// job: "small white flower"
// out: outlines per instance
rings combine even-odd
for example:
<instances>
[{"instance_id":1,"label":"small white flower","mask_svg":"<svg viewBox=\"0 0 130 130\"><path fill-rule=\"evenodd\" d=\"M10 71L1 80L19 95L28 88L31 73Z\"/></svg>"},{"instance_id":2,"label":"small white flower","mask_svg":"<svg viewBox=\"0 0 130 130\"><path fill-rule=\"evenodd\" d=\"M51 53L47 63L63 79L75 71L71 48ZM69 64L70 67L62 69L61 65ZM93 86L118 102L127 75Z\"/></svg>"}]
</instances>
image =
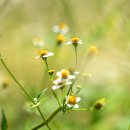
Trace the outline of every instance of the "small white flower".
<instances>
[{"instance_id":1,"label":"small white flower","mask_svg":"<svg viewBox=\"0 0 130 130\"><path fill-rule=\"evenodd\" d=\"M62 89L64 87L72 84L72 82L71 82L67 79L57 78L59 79L57 79L53 81L54 85L55 86L52 86L53 91L54 90L58 89Z\"/></svg>"},{"instance_id":2,"label":"small white flower","mask_svg":"<svg viewBox=\"0 0 130 130\"><path fill-rule=\"evenodd\" d=\"M80 37L74 36L71 38L71 41L65 44L73 44L74 46L78 46L78 44L84 44L81 42L83 41L78 38Z\"/></svg>"},{"instance_id":3,"label":"small white flower","mask_svg":"<svg viewBox=\"0 0 130 130\"><path fill-rule=\"evenodd\" d=\"M40 47L44 46L44 42L43 39L39 38L34 38L32 42L34 46Z\"/></svg>"},{"instance_id":4,"label":"small white flower","mask_svg":"<svg viewBox=\"0 0 130 130\"><path fill-rule=\"evenodd\" d=\"M54 25L53 27L53 31L57 33L66 34L69 30L69 29L67 25L63 23L58 24L60 25Z\"/></svg>"},{"instance_id":5,"label":"small white flower","mask_svg":"<svg viewBox=\"0 0 130 130\"><path fill-rule=\"evenodd\" d=\"M62 71L56 73L56 74L59 78L68 79L75 79L77 77L74 75L70 75L70 72L68 70L64 69L60 70Z\"/></svg>"},{"instance_id":6,"label":"small white flower","mask_svg":"<svg viewBox=\"0 0 130 130\"><path fill-rule=\"evenodd\" d=\"M79 105L77 104L81 99L82 98L72 95L70 96L66 96L66 102L68 107L71 108L79 108Z\"/></svg>"},{"instance_id":7,"label":"small white flower","mask_svg":"<svg viewBox=\"0 0 130 130\"><path fill-rule=\"evenodd\" d=\"M45 59L50 56L53 56L54 54L54 53L47 51L49 50L43 49L39 51L37 56L34 58L41 58Z\"/></svg>"}]
</instances>

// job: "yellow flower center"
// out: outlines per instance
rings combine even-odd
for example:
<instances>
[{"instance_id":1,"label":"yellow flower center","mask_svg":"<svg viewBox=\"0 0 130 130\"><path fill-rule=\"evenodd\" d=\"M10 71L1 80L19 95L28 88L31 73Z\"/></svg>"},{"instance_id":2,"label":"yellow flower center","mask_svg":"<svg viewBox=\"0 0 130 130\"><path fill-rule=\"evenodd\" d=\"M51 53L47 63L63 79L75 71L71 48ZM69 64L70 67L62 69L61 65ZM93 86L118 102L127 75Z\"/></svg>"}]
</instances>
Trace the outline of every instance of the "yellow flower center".
<instances>
[{"instance_id":1,"label":"yellow flower center","mask_svg":"<svg viewBox=\"0 0 130 130\"><path fill-rule=\"evenodd\" d=\"M57 36L56 40L59 42L64 42L65 40L65 36L61 34Z\"/></svg>"},{"instance_id":2,"label":"yellow flower center","mask_svg":"<svg viewBox=\"0 0 130 130\"><path fill-rule=\"evenodd\" d=\"M68 101L69 104L74 104L72 105L76 104L76 96L69 96Z\"/></svg>"},{"instance_id":3,"label":"yellow flower center","mask_svg":"<svg viewBox=\"0 0 130 130\"><path fill-rule=\"evenodd\" d=\"M89 48L89 52L94 54L97 53L97 48L94 46Z\"/></svg>"},{"instance_id":4,"label":"yellow flower center","mask_svg":"<svg viewBox=\"0 0 130 130\"><path fill-rule=\"evenodd\" d=\"M77 44L79 40L79 37L75 36L71 38L72 43Z\"/></svg>"},{"instance_id":5,"label":"yellow flower center","mask_svg":"<svg viewBox=\"0 0 130 130\"><path fill-rule=\"evenodd\" d=\"M67 78L69 75L70 74L68 70L62 70L61 72L62 78Z\"/></svg>"},{"instance_id":6,"label":"yellow flower center","mask_svg":"<svg viewBox=\"0 0 130 130\"><path fill-rule=\"evenodd\" d=\"M39 50L38 55L42 57L43 56L48 54L48 50L44 49L43 50Z\"/></svg>"},{"instance_id":7,"label":"yellow flower center","mask_svg":"<svg viewBox=\"0 0 130 130\"><path fill-rule=\"evenodd\" d=\"M62 23L59 24L59 28L62 29L64 29L66 25L62 22Z\"/></svg>"}]
</instances>

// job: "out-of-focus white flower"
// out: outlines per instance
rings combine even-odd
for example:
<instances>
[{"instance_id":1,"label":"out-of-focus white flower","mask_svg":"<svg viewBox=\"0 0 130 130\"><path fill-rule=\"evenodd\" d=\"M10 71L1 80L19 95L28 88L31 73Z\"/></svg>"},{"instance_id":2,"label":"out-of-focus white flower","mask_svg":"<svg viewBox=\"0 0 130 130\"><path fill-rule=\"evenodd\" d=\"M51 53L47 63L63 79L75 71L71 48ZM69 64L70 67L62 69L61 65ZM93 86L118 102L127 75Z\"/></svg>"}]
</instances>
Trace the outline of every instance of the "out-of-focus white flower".
<instances>
[{"instance_id":1,"label":"out-of-focus white flower","mask_svg":"<svg viewBox=\"0 0 130 130\"><path fill-rule=\"evenodd\" d=\"M69 95L71 96L66 96L66 102L68 107L71 108L79 108L79 105L77 104L81 99L81 98L74 95Z\"/></svg>"},{"instance_id":2,"label":"out-of-focus white flower","mask_svg":"<svg viewBox=\"0 0 130 130\"><path fill-rule=\"evenodd\" d=\"M68 44L73 44L74 46L78 46L78 44L83 44L82 41L83 40L79 40L81 39L77 36L73 36L70 41L71 42L65 43Z\"/></svg>"},{"instance_id":3,"label":"out-of-focus white flower","mask_svg":"<svg viewBox=\"0 0 130 130\"><path fill-rule=\"evenodd\" d=\"M75 79L77 77L75 75L71 75L69 71L65 69L60 70L62 71L56 73L56 74L59 78L66 79Z\"/></svg>"},{"instance_id":4,"label":"out-of-focus white flower","mask_svg":"<svg viewBox=\"0 0 130 130\"><path fill-rule=\"evenodd\" d=\"M53 27L53 31L57 33L65 34L69 31L69 27L64 23L63 22L58 25L54 25Z\"/></svg>"},{"instance_id":5,"label":"out-of-focus white flower","mask_svg":"<svg viewBox=\"0 0 130 130\"><path fill-rule=\"evenodd\" d=\"M61 88L71 85L72 84L71 80L70 82L69 79L65 79L59 78L53 81L54 85L52 87L53 90L59 89L63 89Z\"/></svg>"},{"instance_id":6,"label":"out-of-focus white flower","mask_svg":"<svg viewBox=\"0 0 130 130\"><path fill-rule=\"evenodd\" d=\"M38 55L34 58L41 58L45 59L50 56L53 56L55 54L51 52L50 52L46 49L41 49L43 50L39 50Z\"/></svg>"},{"instance_id":7,"label":"out-of-focus white flower","mask_svg":"<svg viewBox=\"0 0 130 130\"><path fill-rule=\"evenodd\" d=\"M33 45L39 47L43 47L44 46L44 42L42 38L34 38L32 41Z\"/></svg>"}]
</instances>

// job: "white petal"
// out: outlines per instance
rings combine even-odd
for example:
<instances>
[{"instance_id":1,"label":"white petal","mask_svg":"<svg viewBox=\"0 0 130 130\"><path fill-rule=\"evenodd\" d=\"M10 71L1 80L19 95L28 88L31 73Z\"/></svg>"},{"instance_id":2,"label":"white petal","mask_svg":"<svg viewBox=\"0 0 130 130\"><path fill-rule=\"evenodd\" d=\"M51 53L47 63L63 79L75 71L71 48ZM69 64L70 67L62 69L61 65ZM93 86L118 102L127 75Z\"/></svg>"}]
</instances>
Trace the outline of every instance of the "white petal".
<instances>
[{"instance_id":1,"label":"white petal","mask_svg":"<svg viewBox=\"0 0 130 130\"><path fill-rule=\"evenodd\" d=\"M76 102L78 102L82 99L79 97L78 97L76 98Z\"/></svg>"},{"instance_id":2,"label":"white petal","mask_svg":"<svg viewBox=\"0 0 130 130\"><path fill-rule=\"evenodd\" d=\"M63 87L63 85L59 85L56 87L61 88Z\"/></svg>"},{"instance_id":3,"label":"white petal","mask_svg":"<svg viewBox=\"0 0 130 130\"><path fill-rule=\"evenodd\" d=\"M73 74L77 76L78 74L79 76L79 72L73 72Z\"/></svg>"},{"instance_id":4,"label":"white petal","mask_svg":"<svg viewBox=\"0 0 130 130\"><path fill-rule=\"evenodd\" d=\"M49 53L46 55L51 56L53 56L55 54L51 52L47 52Z\"/></svg>"},{"instance_id":5,"label":"white petal","mask_svg":"<svg viewBox=\"0 0 130 130\"><path fill-rule=\"evenodd\" d=\"M66 82L65 85L71 85L73 83L71 82Z\"/></svg>"},{"instance_id":6,"label":"white petal","mask_svg":"<svg viewBox=\"0 0 130 130\"><path fill-rule=\"evenodd\" d=\"M68 78L71 79L75 79L77 77L74 75L69 75Z\"/></svg>"},{"instance_id":7,"label":"white petal","mask_svg":"<svg viewBox=\"0 0 130 130\"><path fill-rule=\"evenodd\" d=\"M53 83L56 85L58 85L59 81L58 83L58 80L54 80Z\"/></svg>"},{"instance_id":8,"label":"white petal","mask_svg":"<svg viewBox=\"0 0 130 130\"><path fill-rule=\"evenodd\" d=\"M69 104L66 105L69 107L73 107L73 105Z\"/></svg>"},{"instance_id":9,"label":"white petal","mask_svg":"<svg viewBox=\"0 0 130 130\"><path fill-rule=\"evenodd\" d=\"M52 89L55 90L59 88L55 85L56 86L52 86Z\"/></svg>"},{"instance_id":10,"label":"white petal","mask_svg":"<svg viewBox=\"0 0 130 130\"><path fill-rule=\"evenodd\" d=\"M78 40L78 44L83 44L81 39L79 42Z\"/></svg>"},{"instance_id":11,"label":"white petal","mask_svg":"<svg viewBox=\"0 0 130 130\"><path fill-rule=\"evenodd\" d=\"M47 56L49 55L45 55L41 57L46 58L49 57Z\"/></svg>"},{"instance_id":12,"label":"white petal","mask_svg":"<svg viewBox=\"0 0 130 130\"><path fill-rule=\"evenodd\" d=\"M70 42L65 43L67 44L72 44L71 40Z\"/></svg>"},{"instance_id":13,"label":"white petal","mask_svg":"<svg viewBox=\"0 0 130 130\"><path fill-rule=\"evenodd\" d=\"M74 108L79 108L79 106L80 105L76 104L75 103Z\"/></svg>"},{"instance_id":14,"label":"white petal","mask_svg":"<svg viewBox=\"0 0 130 130\"><path fill-rule=\"evenodd\" d=\"M56 74L59 78L60 77L62 76L61 73L61 72L57 72Z\"/></svg>"}]
</instances>

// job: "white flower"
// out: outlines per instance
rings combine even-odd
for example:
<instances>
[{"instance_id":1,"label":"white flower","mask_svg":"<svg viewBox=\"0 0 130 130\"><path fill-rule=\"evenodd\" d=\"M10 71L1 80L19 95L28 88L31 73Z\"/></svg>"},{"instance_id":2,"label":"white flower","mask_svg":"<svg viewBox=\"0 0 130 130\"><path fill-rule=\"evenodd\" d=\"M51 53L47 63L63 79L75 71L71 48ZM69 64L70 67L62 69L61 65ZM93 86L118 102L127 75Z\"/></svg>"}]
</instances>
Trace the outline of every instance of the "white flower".
<instances>
[{"instance_id":1,"label":"white flower","mask_svg":"<svg viewBox=\"0 0 130 130\"><path fill-rule=\"evenodd\" d=\"M67 79L62 80L64 79L61 78L59 78L53 81L54 85L55 86L52 86L53 91L54 90L58 89L62 89L64 87L72 84L72 82L71 82Z\"/></svg>"},{"instance_id":2,"label":"white flower","mask_svg":"<svg viewBox=\"0 0 130 130\"><path fill-rule=\"evenodd\" d=\"M74 44L72 45L77 46L79 44L84 44L81 42L83 41L78 38L80 37L74 36L71 38L71 41L65 44Z\"/></svg>"},{"instance_id":3,"label":"white flower","mask_svg":"<svg viewBox=\"0 0 130 130\"><path fill-rule=\"evenodd\" d=\"M53 27L53 31L57 33L66 34L69 30L69 29L67 25L63 23L58 24L60 25L54 25Z\"/></svg>"},{"instance_id":4,"label":"white flower","mask_svg":"<svg viewBox=\"0 0 130 130\"><path fill-rule=\"evenodd\" d=\"M43 49L41 50L39 50L38 55L34 58L41 58L45 59L50 56L53 56L54 54L54 53L47 51L49 50Z\"/></svg>"},{"instance_id":5,"label":"white flower","mask_svg":"<svg viewBox=\"0 0 130 130\"><path fill-rule=\"evenodd\" d=\"M69 95L71 96L66 96L66 102L68 107L71 108L79 108L79 105L77 104L81 99L81 98L74 95Z\"/></svg>"},{"instance_id":6,"label":"white flower","mask_svg":"<svg viewBox=\"0 0 130 130\"><path fill-rule=\"evenodd\" d=\"M70 72L68 70L64 69L60 70L62 71L56 73L56 74L59 78L66 79L75 79L77 77L74 75L70 75Z\"/></svg>"},{"instance_id":7,"label":"white flower","mask_svg":"<svg viewBox=\"0 0 130 130\"><path fill-rule=\"evenodd\" d=\"M45 44L44 43L43 39L39 38L34 38L32 42L34 45L34 46L41 47Z\"/></svg>"}]
</instances>

